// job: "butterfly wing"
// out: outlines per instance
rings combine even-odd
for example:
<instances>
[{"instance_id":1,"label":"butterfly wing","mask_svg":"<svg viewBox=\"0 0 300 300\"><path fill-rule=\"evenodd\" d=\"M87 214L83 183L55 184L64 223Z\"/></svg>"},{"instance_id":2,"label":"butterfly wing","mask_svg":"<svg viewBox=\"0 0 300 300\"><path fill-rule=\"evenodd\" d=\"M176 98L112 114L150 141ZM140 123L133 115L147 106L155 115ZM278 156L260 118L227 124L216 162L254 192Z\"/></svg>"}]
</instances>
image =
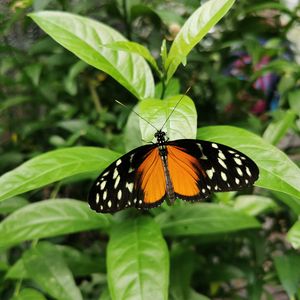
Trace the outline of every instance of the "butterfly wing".
<instances>
[{"instance_id":1,"label":"butterfly wing","mask_svg":"<svg viewBox=\"0 0 300 300\"><path fill-rule=\"evenodd\" d=\"M90 190L88 198L89 204L92 209L102 213L110 213L118 211L128 207L135 207L139 209L146 209L157 206L164 201L166 189L163 167L156 144L139 147L124 155L107 167L95 181Z\"/></svg>"},{"instance_id":2,"label":"butterfly wing","mask_svg":"<svg viewBox=\"0 0 300 300\"><path fill-rule=\"evenodd\" d=\"M199 200L207 197L213 192L234 191L239 190L252 185L258 179L259 171L255 163L248 157L237 150L221 144L198 140L191 140L185 139L173 141L167 143L168 155L168 163L171 179L173 183L175 193L177 197L187 200Z\"/></svg>"}]
</instances>

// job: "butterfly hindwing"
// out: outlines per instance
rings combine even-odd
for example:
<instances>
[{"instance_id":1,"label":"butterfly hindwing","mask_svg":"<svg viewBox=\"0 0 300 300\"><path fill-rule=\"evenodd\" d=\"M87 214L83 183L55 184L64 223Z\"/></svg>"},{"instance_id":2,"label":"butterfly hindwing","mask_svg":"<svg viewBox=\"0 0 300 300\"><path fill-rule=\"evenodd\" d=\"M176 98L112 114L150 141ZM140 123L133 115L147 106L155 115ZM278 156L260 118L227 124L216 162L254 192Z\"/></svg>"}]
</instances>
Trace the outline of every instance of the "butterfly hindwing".
<instances>
[{"instance_id":1,"label":"butterfly hindwing","mask_svg":"<svg viewBox=\"0 0 300 300\"><path fill-rule=\"evenodd\" d=\"M135 207L139 209L145 209L157 206L162 202L165 195L165 190L162 164L157 149L156 145L146 145L135 149L119 158L106 168L95 181L90 191L88 198L89 204L92 209L102 213L110 213L118 211L128 207Z\"/></svg>"},{"instance_id":2,"label":"butterfly hindwing","mask_svg":"<svg viewBox=\"0 0 300 300\"><path fill-rule=\"evenodd\" d=\"M170 168L171 178L173 181L175 193L180 198L187 200L199 200L205 198L213 192L230 191L235 191L252 185L258 178L259 171L255 163L248 157L237 150L221 144L198 140L178 140L167 143L171 150L168 158L170 167L173 161L182 160L183 155L179 152L183 152L190 157L185 163L185 169L190 171L188 172L190 177L197 181L198 193L191 194L187 194L181 183L176 184L176 179L173 174L172 169Z\"/></svg>"}]
</instances>

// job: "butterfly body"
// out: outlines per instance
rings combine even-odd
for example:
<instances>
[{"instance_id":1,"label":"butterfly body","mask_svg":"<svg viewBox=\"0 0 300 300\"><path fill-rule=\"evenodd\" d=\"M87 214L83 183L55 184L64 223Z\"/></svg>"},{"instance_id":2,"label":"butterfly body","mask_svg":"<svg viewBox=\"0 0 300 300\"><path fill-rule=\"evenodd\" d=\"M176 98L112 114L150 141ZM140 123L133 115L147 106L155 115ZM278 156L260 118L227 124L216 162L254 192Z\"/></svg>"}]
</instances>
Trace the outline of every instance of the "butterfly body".
<instances>
[{"instance_id":1,"label":"butterfly body","mask_svg":"<svg viewBox=\"0 0 300 300\"><path fill-rule=\"evenodd\" d=\"M138 209L148 209L158 206L166 199L170 206L178 198L188 201L198 201L207 197L214 192L239 190L252 185L258 178L259 170L255 163L248 157L237 150L224 145L200 140L184 139L172 141L167 140L165 131L159 130L155 133L156 143L139 147L124 155L107 167L96 180L89 193L89 204L92 209L102 213L111 213L129 207L134 207Z\"/></svg>"}]
</instances>

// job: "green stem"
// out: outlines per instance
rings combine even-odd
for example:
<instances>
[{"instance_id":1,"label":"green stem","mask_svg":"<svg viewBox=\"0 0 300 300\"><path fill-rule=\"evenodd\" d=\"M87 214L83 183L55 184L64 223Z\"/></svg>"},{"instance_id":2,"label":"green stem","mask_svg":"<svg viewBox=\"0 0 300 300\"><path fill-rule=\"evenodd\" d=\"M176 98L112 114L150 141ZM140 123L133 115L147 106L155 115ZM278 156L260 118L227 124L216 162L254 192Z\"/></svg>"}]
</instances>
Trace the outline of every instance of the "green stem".
<instances>
[{"instance_id":1,"label":"green stem","mask_svg":"<svg viewBox=\"0 0 300 300\"><path fill-rule=\"evenodd\" d=\"M99 113L101 112L101 107L102 109L100 99L96 91L96 87L94 83L93 84L93 80L88 80L88 85L93 102L94 102L95 108L98 114Z\"/></svg>"},{"instance_id":2,"label":"green stem","mask_svg":"<svg viewBox=\"0 0 300 300\"><path fill-rule=\"evenodd\" d=\"M132 40L131 32L131 28L129 19L127 9L127 0L123 0L122 3L123 9L124 19L126 30L126 34L128 39L131 40Z\"/></svg>"}]
</instances>

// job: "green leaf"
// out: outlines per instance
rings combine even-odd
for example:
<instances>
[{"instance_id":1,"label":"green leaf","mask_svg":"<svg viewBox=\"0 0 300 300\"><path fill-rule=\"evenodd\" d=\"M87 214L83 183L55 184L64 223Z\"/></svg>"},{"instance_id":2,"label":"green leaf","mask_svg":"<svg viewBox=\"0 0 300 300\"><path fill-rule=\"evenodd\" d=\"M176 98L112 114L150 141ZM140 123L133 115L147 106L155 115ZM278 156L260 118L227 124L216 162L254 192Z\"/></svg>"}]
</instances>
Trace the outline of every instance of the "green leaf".
<instances>
[{"instance_id":1,"label":"green leaf","mask_svg":"<svg viewBox=\"0 0 300 300\"><path fill-rule=\"evenodd\" d=\"M24 255L23 259L26 270L32 280L36 282L39 286L55 299L74 300L81 300L82 296L78 288L75 283L71 272L68 268L59 251L57 251L55 247L49 243L39 243L36 247L31 249Z\"/></svg>"},{"instance_id":2,"label":"green leaf","mask_svg":"<svg viewBox=\"0 0 300 300\"><path fill-rule=\"evenodd\" d=\"M276 191L272 191L271 193L275 198L275 199L280 201L284 203L286 205L291 208L296 215L300 215L300 200L299 202L298 198L292 197L292 196L285 193Z\"/></svg>"},{"instance_id":3,"label":"green leaf","mask_svg":"<svg viewBox=\"0 0 300 300\"><path fill-rule=\"evenodd\" d=\"M25 96L23 95L18 95L20 96L10 97L12 98L3 99L0 104L0 112L2 112L7 109L14 106L19 105L26 102L32 101L32 97Z\"/></svg>"},{"instance_id":4,"label":"green leaf","mask_svg":"<svg viewBox=\"0 0 300 300\"><path fill-rule=\"evenodd\" d=\"M296 112L299 117L300 115L300 100L299 102L300 96L300 89L295 89L297 90L293 90L288 93L288 101L291 108L292 109Z\"/></svg>"},{"instance_id":5,"label":"green leaf","mask_svg":"<svg viewBox=\"0 0 300 300\"><path fill-rule=\"evenodd\" d=\"M159 227L152 219L145 217L139 217L139 218L116 224L112 229L107 250L107 263L108 283L112 300L147 299L168 299L169 258L167 246L161 234Z\"/></svg>"},{"instance_id":6,"label":"green leaf","mask_svg":"<svg viewBox=\"0 0 300 300\"><path fill-rule=\"evenodd\" d=\"M268 211L273 210L278 207L276 203L270 198L262 196L254 195L242 195L237 197L234 204L234 208L237 210L245 213L252 216L256 216L264 212Z\"/></svg>"},{"instance_id":7,"label":"green leaf","mask_svg":"<svg viewBox=\"0 0 300 300\"><path fill-rule=\"evenodd\" d=\"M153 99L148 99L139 103L139 113L149 122L158 129L160 129L172 112L171 116L168 120L163 129L171 140L186 138L194 139L196 135L197 117L196 109L193 101L188 96L182 95L176 95L163 100ZM140 118L140 126L143 140L148 141L153 140L156 129L151 126ZM181 100L178 106L174 109L180 98Z\"/></svg>"},{"instance_id":8,"label":"green leaf","mask_svg":"<svg viewBox=\"0 0 300 300\"><path fill-rule=\"evenodd\" d=\"M83 252L73 248L69 246L59 245L55 245L56 249L58 250L72 272L74 276L86 276L95 273L104 272L105 268L105 264L104 257L99 256L95 257L90 256ZM16 279L22 279L29 278L24 265L23 259L22 257L14 263L9 269L6 274L5 278ZM26 251L22 254L25 255Z\"/></svg>"},{"instance_id":9,"label":"green leaf","mask_svg":"<svg viewBox=\"0 0 300 300\"><path fill-rule=\"evenodd\" d=\"M181 300L190 299L191 287L190 289L192 275L195 268L195 262L196 256L194 252L188 249L184 249L182 246L173 247L171 254L171 264L170 277L169 298L172 300Z\"/></svg>"},{"instance_id":10,"label":"green leaf","mask_svg":"<svg viewBox=\"0 0 300 300\"><path fill-rule=\"evenodd\" d=\"M29 203L25 198L19 197L13 197L4 202L1 202L0 205L0 214L7 214L19 209L25 206Z\"/></svg>"},{"instance_id":11,"label":"green leaf","mask_svg":"<svg viewBox=\"0 0 300 300\"><path fill-rule=\"evenodd\" d=\"M43 294L42 294L36 290L35 290L31 288L23 288L18 295L14 296L11 300L46 300L46 299Z\"/></svg>"},{"instance_id":12,"label":"green leaf","mask_svg":"<svg viewBox=\"0 0 300 300\"><path fill-rule=\"evenodd\" d=\"M292 245L295 249L299 249L300 247L300 220L296 222L288 232L287 237L287 239Z\"/></svg>"},{"instance_id":13,"label":"green leaf","mask_svg":"<svg viewBox=\"0 0 300 300\"><path fill-rule=\"evenodd\" d=\"M171 78L167 85L166 86L164 92L164 98L167 98L179 94L180 90L180 82L178 78ZM159 99L162 97L163 91L163 86L162 82L159 82L155 87L155 96L158 100Z\"/></svg>"},{"instance_id":14,"label":"green leaf","mask_svg":"<svg viewBox=\"0 0 300 300\"><path fill-rule=\"evenodd\" d=\"M205 127L198 130L198 138L205 140L212 141L227 145L236 149L246 154L256 162L259 168L260 172L259 178L255 185L272 190L283 192L300 199L300 169L289 159L287 155L275 147L271 145L258 136L243 129L230 126L212 126L210 127Z\"/></svg>"},{"instance_id":15,"label":"green leaf","mask_svg":"<svg viewBox=\"0 0 300 300\"><path fill-rule=\"evenodd\" d=\"M65 77L64 82L65 88L68 93L73 96L77 94L77 77L83 70L87 68L87 64L86 63L82 61L78 61L71 67L67 76Z\"/></svg>"},{"instance_id":16,"label":"green leaf","mask_svg":"<svg viewBox=\"0 0 300 300\"><path fill-rule=\"evenodd\" d=\"M98 170L100 171L104 169L107 165L120 156L112 151L105 149L90 147L75 147L51 151L36 157L22 164L22 165L0 177L0 184L1 188L0 195L0 201L14 196L46 185L60 180L67 177L81 173Z\"/></svg>"},{"instance_id":17,"label":"green leaf","mask_svg":"<svg viewBox=\"0 0 300 300\"><path fill-rule=\"evenodd\" d=\"M105 49L106 48L112 49L118 51L123 51L131 53L135 53L141 56L149 62L156 71L159 76L162 76L162 74L158 67L158 66L154 58L148 49L142 45L138 43L129 41L118 41L116 42L104 45Z\"/></svg>"},{"instance_id":18,"label":"green leaf","mask_svg":"<svg viewBox=\"0 0 300 300\"><path fill-rule=\"evenodd\" d=\"M146 61L139 55L122 51L111 50L104 45L119 41L127 41L119 32L108 26L94 20L69 13L54 11L43 11L29 14L30 17L49 35L60 44L87 63L105 72L111 76L138 98L142 99L154 96L154 80L150 69Z\"/></svg>"},{"instance_id":19,"label":"green leaf","mask_svg":"<svg viewBox=\"0 0 300 300\"><path fill-rule=\"evenodd\" d=\"M227 12L233 4L235 0L212 0L208 1L194 12L185 23L177 35L172 45L168 55L165 67L167 71L167 81L171 78L174 73L181 62L185 60L185 59L188 54L196 44L200 42L202 39L208 32Z\"/></svg>"},{"instance_id":20,"label":"green leaf","mask_svg":"<svg viewBox=\"0 0 300 300\"><path fill-rule=\"evenodd\" d=\"M94 229L107 228L109 225L109 220L108 216L101 214L96 214L89 208L87 203L81 201L69 199L54 199L52 200L47 200L28 205L13 213L0 223L0 247L7 247L29 240L55 236L71 233Z\"/></svg>"},{"instance_id":21,"label":"green leaf","mask_svg":"<svg viewBox=\"0 0 300 300\"><path fill-rule=\"evenodd\" d=\"M300 255L291 253L286 255L275 257L275 266L281 283L291 299L295 299L292 297L294 297L296 293L299 289L300 279Z\"/></svg>"},{"instance_id":22,"label":"green leaf","mask_svg":"<svg viewBox=\"0 0 300 300\"><path fill-rule=\"evenodd\" d=\"M289 110L284 112L284 116L281 120L270 123L263 135L264 139L271 144L275 145L279 143L280 141L291 127L294 122L296 117L296 113L293 111Z\"/></svg>"},{"instance_id":23,"label":"green leaf","mask_svg":"<svg viewBox=\"0 0 300 300\"><path fill-rule=\"evenodd\" d=\"M156 217L156 220L162 229L164 234L170 236L178 236L201 235L223 233L252 228L259 228L260 226L256 219L241 212L235 211L234 209L214 204L200 203L194 203L196 204L191 204L174 207Z\"/></svg>"}]
</instances>

